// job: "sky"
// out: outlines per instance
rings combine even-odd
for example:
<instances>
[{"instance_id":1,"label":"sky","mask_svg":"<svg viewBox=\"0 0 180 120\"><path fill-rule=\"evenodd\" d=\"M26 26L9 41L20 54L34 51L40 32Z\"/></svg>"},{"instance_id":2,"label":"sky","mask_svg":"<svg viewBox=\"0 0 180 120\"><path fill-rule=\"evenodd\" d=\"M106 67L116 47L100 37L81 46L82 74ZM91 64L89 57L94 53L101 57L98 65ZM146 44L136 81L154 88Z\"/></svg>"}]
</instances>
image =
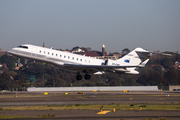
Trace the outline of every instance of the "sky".
<instances>
[{"instance_id":1,"label":"sky","mask_svg":"<svg viewBox=\"0 0 180 120\"><path fill-rule=\"evenodd\" d=\"M7 51L13 47L26 43L41 46L42 46L44 42L46 47L53 47L57 49L71 49L76 46L85 47L91 47L92 49L101 51L103 43L105 44L107 52L121 52L125 47L131 50L137 47L141 47L150 51L156 51L160 50L162 52L167 51L176 52L176 51L180 52L180 0L0 0L0 48Z\"/></svg>"}]
</instances>

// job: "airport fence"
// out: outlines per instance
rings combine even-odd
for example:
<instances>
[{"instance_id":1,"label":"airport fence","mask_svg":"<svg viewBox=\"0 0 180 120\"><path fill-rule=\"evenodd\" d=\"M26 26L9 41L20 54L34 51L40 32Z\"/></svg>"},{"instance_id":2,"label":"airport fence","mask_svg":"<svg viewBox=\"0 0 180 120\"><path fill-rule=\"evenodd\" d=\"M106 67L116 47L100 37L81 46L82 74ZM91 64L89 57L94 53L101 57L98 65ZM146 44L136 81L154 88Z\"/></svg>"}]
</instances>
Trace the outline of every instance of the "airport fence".
<instances>
[{"instance_id":1,"label":"airport fence","mask_svg":"<svg viewBox=\"0 0 180 120\"><path fill-rule=\"evenodd\" d=\"M23 88L11 88L8 90L6 91L27 91L27 88L25 87L21 87Z\"/></svg>"}]
</instances>

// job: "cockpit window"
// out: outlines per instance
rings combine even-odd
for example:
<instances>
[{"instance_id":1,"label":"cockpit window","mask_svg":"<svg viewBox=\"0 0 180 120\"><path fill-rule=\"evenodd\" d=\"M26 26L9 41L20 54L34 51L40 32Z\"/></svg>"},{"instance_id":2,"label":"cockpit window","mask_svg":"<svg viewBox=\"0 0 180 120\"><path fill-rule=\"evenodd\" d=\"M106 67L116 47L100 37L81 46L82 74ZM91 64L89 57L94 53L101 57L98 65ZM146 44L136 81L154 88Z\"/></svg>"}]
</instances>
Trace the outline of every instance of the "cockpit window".
<instances>
[{"instance_id":1,"label":"cockpit window","mask_svg":"<svg viewBox=\"0 0 180 120\"><path fill-rule=\"evenodd\" d=\"M18 46L18 48L23 48L28 49L28 47L26 46Z\"/></svg>"}]
</instances>

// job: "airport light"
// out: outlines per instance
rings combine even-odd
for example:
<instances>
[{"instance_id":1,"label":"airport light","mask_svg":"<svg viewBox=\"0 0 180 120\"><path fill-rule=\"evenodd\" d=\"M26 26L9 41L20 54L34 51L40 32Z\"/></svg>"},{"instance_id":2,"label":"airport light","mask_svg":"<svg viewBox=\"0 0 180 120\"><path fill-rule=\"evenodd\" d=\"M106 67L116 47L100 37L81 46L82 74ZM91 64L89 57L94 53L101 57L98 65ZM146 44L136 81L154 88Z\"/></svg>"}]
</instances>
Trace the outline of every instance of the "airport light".
<instances>
[{"instance_id":1,"label":"airport light","mask_svg":"<svg viewBox=\"0 0 180 120\"><path fill-rule=\"evenodd\" d=\"M103 105L102 107L101 105L100 110L102 112Z\"/></svg>"},{"instance_id":2,"label":"airport light","mask_svg":"<svg viewBox=\"0 0 180 120\"><path fill-rule=\"evenodd\" d=\"M133 104L130 105L131 111L133 107Z\"/></svg>"}]
</instances>

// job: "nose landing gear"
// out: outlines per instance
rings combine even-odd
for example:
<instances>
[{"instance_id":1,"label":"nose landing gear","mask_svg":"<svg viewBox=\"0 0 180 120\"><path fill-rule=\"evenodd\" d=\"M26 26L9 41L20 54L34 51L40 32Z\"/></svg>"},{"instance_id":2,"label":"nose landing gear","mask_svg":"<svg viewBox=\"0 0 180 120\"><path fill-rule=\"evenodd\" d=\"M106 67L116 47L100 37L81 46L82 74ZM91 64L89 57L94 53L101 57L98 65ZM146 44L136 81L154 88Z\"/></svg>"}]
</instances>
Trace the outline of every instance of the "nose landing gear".
<instances>
[{"instance_id":1,"label":"nose landing gear","mask_svg":"<svg viewBox=\"0 0 180 120\"><path fill-rule=\"evenodd\" d=\"M21 65L20 60L20 58L17 58L17 62L16 66L19 67Z\"/></svg>"}]
</instances>

